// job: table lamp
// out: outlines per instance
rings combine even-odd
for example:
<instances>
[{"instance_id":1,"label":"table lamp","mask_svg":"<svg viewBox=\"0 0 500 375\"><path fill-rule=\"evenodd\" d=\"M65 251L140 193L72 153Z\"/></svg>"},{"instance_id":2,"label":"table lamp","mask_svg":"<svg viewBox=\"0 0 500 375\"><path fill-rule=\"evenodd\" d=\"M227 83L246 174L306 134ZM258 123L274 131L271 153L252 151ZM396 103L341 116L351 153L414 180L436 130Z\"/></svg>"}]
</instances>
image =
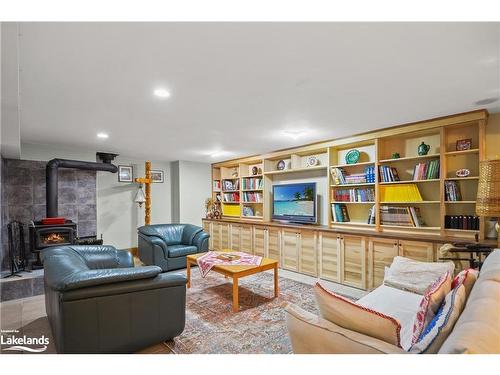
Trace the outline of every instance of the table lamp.
<instances>
[{"instance_id":1,"label":"table lamp","mask_svg":"<svg viewBox=\"0 0 500 375\"><path fill-rule=\"evenodd\" d=\"M476 215L483 217L500 217L500 159L492 160L481 161L479 167L479 179L476 206ZM497 238L499 249L500 247L500 234ZM496 228L499 233L499 224L497 220Z\"/></svg>"}]
</instances>

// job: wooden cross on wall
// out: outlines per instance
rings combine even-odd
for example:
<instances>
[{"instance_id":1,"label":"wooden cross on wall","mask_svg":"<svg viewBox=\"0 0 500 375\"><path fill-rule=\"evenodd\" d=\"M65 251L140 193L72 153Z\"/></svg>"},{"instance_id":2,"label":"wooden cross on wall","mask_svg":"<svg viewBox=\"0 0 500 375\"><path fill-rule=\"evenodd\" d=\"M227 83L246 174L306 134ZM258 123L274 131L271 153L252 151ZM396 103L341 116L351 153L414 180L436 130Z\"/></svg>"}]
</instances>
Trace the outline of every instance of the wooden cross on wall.
<instances>
[{"instance_id":1,"label":"wooden cross on wall","mask_svg":"<svg viewBox=\"0 0 500 375\"><path fill-rule=\"evenodd\" d=\"M151 175L151 162L146 160L145 165L145 178L135 178L135 182L142 184L144 184L145 188L145 225L150 225L151 217L151 182L152 184Z\"/></svg>"}]
</instances>

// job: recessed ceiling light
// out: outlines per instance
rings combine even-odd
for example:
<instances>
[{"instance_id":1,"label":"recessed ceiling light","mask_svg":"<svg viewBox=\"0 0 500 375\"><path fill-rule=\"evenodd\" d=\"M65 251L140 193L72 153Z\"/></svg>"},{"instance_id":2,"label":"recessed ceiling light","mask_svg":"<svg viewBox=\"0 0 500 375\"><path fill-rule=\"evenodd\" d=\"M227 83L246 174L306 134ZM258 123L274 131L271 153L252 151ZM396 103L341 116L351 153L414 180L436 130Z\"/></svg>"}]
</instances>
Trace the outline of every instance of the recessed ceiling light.
<instances>
[{"instance_id":1,"label":"recessed ceiling light","mask_svg":"<svg viewBox=\"0 0 500 375\"><path fill-rule=\"evenodd\" d=\"M164 88L158 88L154 90L154 95L160 98L169 98L171 95L169 91Z\"/></svg>"},{"instance_id":2,"label":"recessed ceiling light","mask_svg":"<svg viewBox=\"0 0 500 375\"><path fill-rule=\"evenodd\" d=\"M109 135L107 133L101 132L97 134L97 137L101 139L105 139L109 138Z\"/></svg>"},{"instance_id":3,"label":"recessed ceiling light","mask_svg":"<svg viewBox=\"0 0 500 375\"><path fill-rule=\"evenodd\" d=\"M310 132L307 130L301 129L303 130L285 130L284 129L283 134L296 140L308 134Z\"/></svg>"},{"instance_id":4,"label":"recessed ceiling light","mask_svg":"<svg viewBox=\"0 0 500 375\"><path fill-rule=\"evenodd\" d=\"M218 150L214 151L211 151L206 154L213 158L219 158L223 156L225 157L233 155L232 154L232 153L228 151L222 150Z\"/></svg>"},{"instance_id":5,"label":"recessed ceiling light","mask_svg":"<svg viewBox=\"0 0 500 375\"><path fill-rule=\"evenodd\" d=\"M210 156L213 158L219 157L229 154L225 151L219 150L221 151L216 151L211 153Z\"/></svg>"}]
</instances>

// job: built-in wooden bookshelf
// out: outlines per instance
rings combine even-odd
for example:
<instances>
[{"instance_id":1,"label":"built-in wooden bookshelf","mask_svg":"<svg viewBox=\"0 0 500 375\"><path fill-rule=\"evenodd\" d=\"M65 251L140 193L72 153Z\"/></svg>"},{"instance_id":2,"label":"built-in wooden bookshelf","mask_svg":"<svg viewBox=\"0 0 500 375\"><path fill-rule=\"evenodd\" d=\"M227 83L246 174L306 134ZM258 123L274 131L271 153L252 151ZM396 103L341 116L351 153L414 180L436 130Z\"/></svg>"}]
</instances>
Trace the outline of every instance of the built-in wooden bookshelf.
<instances>
[{"instance_id":1,"label":"built-in wooden bookshelf","mask_svg":"<svg viewBox=\"0 0 500 375\"><path fill-rule=\"evenodd\" d=\"M447 237L472 238L479 233L480 240L484 238L484 220L479 220L479 229L446 228L445 216L474 216L479 172L479 162L485 158L485 131L488 115L487 111L479 110L390 128L355 136L327 141L240 159L212 164L213 198L220 197L224 217L263 223L271 221L272 213L272 186L280 181L306 180L310 177L320 181L325 188L320 201L320 211L324 213L321 224L334 228L359 228L366 231L403 233L423 232ZM382 221L381 206L414 207L411 212L417 212L423 223L417 226L387 224ZM403 187L408 184L416 185L422 199L386 201L381 199L381 188L386 187ZM374 201L335 201L335 192L342 189L374 189ZM354 183L337 184L332 177L333 169L341 169L345 175L361 175L371 170L375 176L373 181L357 181L354 177L349 180ZM331 204L346 204L350 222L334 222L331 211ZM461 192L461 200L447 200L446 189L449 182L454 182ZM346 154L354 148L361 154L357 163L351 164L346 163ZM457 150L457 140L470 139L470 149ZM385 180L383 174L397 170L399 179ZM430 146L426 155L419 155L418 149L422 142ZM464 168L469 170L469 176L457 178L456 171ZM225 192L238 194L234 201L224 201ZM375 223L368 223L369 212L373 209L375 213ZM315 157L318 163L310 163L311 157ZM411 221L415 223L417 216L413 216ZM284 163L284 170L277 166ZM414 170L418 163L421 169Z\"/></svg>"}]
</instances>

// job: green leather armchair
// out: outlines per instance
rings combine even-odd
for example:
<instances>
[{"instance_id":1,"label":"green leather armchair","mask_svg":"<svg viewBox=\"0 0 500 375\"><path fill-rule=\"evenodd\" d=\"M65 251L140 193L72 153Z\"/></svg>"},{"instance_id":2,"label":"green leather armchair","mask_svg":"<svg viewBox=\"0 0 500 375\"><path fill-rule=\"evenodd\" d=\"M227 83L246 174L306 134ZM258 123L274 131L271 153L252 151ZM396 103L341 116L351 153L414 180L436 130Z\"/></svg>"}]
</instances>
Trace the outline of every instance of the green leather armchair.
<instances>
[{"instance_id":1,"label":"green leather armchair","mask_svg":"<svg viewBox=\"0 0 500 375\"><path fill-rule=\"evenodd\" d=\"M75 246L52 247L41 252L43 261L46 309L57 351L61 353L131 353L160 342L172 339L183 332L185 324L186 279L183 275L162 273L162 269L156 266L134 267L132 255L128 251L118 250L111 246Z\"/></svg>"},{"instance_id":2,"label":"green leather armchair","mask_svg":"<svg viewBox=\"0 0 500 375\"><path fill-rule=\"evenodd\" d=\"M203 228L190 224L158 224L154 225L143 226L138 229L138 247L139 257L145 265L155 265L160 267L164 271L174 270L186 267L186 256L192 254L204 252L208 251L209 234L203 231Z\"/></svg>"}]
</instances>

